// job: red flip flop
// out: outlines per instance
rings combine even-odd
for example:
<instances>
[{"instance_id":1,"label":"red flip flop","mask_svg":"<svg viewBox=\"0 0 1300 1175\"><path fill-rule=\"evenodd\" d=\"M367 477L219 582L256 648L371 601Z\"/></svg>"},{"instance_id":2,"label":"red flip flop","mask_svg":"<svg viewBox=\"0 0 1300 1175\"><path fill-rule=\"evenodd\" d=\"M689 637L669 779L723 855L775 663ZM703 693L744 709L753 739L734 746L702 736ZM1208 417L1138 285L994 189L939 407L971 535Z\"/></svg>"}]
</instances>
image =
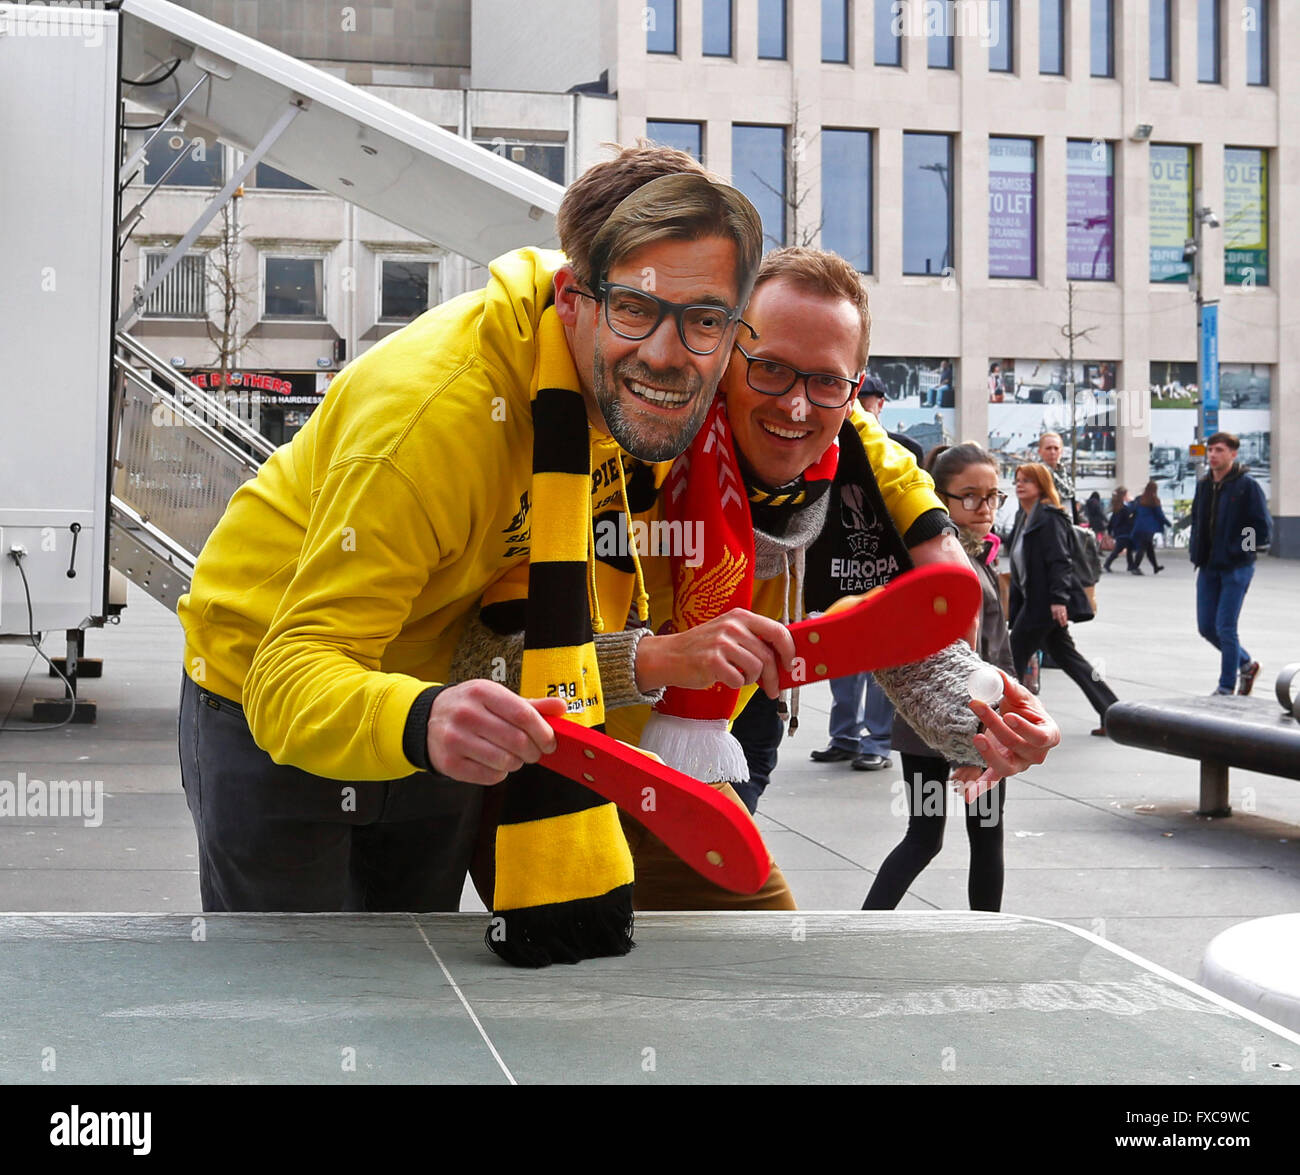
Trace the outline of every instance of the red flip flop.
<instances>
[{"instance_id":1,"label":"red flip flop","mask_svg":"<svg viewBox=\"0 0 1300 1175\"><path fill-rule=\"evenodd\" d=\"M851 606L839 608L789 626L796 648L795 668L781 671L780 686L784 689L819 681L922 661L965 635L982 605L982 590L975 571L953 565L927 565L904 573Z\"/></svg>"},{"instance_id":2,"label":"red flip flop","mask_svg":"<svg viewBox=\"0 0 1300 1175\"><path fill-rule=\"evenodd\" d=\"M558 750L542 758L540 764L581 784L616 804L661 839L679 857L706 878L731 891L748 894L757 892L767 880L771 868L768 850L747 811L714 788L596 730L586 728L562 717L546 718L557 734Z\"/></svg>"}]
</instances>

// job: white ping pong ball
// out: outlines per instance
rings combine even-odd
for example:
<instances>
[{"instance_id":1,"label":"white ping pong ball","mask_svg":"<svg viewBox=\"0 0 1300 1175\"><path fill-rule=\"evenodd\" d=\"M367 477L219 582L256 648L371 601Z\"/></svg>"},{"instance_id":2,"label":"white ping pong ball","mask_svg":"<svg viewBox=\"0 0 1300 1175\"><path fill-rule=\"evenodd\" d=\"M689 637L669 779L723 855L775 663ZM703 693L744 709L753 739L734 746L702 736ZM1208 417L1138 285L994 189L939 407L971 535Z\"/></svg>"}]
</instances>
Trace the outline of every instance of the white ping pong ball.
<instances>
[{"instance_id":1,"label":"white ping pong ball","mask_svg":"<svg viewBox=\"0 0 1300 1175\"><path fill-rule=\"evenodd\" d=\"M1004 689L1002 676L993 666L984 665L972 670L967 681L968 690L972 699L984 702L992 707L996 707L1003 697Z\"/></svg>"}]
</instances>

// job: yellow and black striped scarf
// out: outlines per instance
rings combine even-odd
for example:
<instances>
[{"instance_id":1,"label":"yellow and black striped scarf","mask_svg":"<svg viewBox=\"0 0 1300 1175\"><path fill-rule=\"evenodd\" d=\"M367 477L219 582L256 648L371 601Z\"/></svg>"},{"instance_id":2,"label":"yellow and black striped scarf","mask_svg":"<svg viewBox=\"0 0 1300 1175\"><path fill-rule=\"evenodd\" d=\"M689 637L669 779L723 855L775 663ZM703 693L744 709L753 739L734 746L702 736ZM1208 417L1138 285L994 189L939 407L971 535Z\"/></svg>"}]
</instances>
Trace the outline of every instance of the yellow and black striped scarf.
<instances>
[{"instance_id":1,"label":"yellow and black striped scarf","mask_svg":"<svg viewBox=\"0 0 1300 1175\"><path fill-rule=\"evenodd\" d=\"M513 965L532 967L626 953L632 948L632 862L615 806L581 785L539 765L527 765L508 779L497 833L494 915L485 938L488 946ZM592 476L586 407L561 324L553 307L544 312L538 327L539 365L533 399L532 529L521 687L522 697L560 696L567 702L568 718L588 727L603 728L604 712L588 599Z\"/></svg>"}]
</instances>

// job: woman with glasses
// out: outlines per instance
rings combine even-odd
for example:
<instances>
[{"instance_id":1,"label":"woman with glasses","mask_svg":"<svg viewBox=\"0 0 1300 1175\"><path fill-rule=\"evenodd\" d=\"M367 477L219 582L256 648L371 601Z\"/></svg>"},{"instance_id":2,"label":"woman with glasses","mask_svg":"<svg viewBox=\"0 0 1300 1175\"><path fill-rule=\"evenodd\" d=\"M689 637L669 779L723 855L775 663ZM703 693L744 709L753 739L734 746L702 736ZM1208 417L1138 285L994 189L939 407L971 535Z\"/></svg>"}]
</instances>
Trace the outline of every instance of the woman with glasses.
<instances>
[{"instance_id":1,"label":"woman with glasses","mask_svg":"<svg viewBox=\"0 0 1300 1175\"><path fill-rule=\"evenodd\" d=\"M1102 720L1092 735L1105 736L1105 710L1118 699L1092 665L1077 650L1069 632L1068 623L1092 620L1094 613L1073 569L1071 524L1060 504L1051 471L1045 465L1033 463L1019 466L1015 474L1015 491L1021 507L1009 540L1011 560L1010 622L1012 651L1017 674L1024 674L1031 654L1041 648L1050 654L1057 665L1080 687Z\"/></svg>"},{"instance_id":2,"label":"woman with glasses","mask_svg":"<svg viewBox=\"0 0 1300 1175\"><path fill-rule=\"evenodd\" d=\"M1014 664L993 561L1001 544L991 533L995 511L1007 497L999 489L996 459L977 444L933 448L925 464L959 531L959 538L983 588L979 657L1011 676ZM862 909L893 909L942 847L947 809L947 788L952 765L924 742L901 718L895 720L893 744L900 752L910 818L905 836L883 862ZM1006 783L1005 778L966 807L965 823L971 851L968 896L972 910L1000 911L1004 877L1002 817Z\"/></svg>"}]
</instances>

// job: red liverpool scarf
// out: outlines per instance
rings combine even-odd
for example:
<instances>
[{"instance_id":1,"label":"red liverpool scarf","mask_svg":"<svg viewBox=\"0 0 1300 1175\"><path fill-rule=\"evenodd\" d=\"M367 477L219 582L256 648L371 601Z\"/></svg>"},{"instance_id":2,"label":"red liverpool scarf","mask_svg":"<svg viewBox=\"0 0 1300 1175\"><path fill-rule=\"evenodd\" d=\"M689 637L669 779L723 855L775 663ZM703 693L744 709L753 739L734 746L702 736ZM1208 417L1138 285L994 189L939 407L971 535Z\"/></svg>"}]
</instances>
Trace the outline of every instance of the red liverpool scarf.
<instances>
[{"instance_id":1,"label":"red liverpool scarf","mask_svg":"<svg viewBox=\"0 0 1300 1175\"><path fill-rule=\"evenodd\" d=\"M671 631L682 632L720 616L733 608L752 608L754 576L754 534L749 497L741 473L723 399L719 396L690 448L676 460L663 486L663 501L670 532L693 524L703 537L691 562L680 549L672 553L673 611ZM667 764L705 782L738 782L750 777L742 749L727 729L741 691L717 684L703 691L669 687L648 721L640 742L641 749L654 752ZM796 507L803 499L802 482L833 479L838 457L838 441L800 478L800 484L764 494L763 500Z\"/></svg>"}]
</instances>

